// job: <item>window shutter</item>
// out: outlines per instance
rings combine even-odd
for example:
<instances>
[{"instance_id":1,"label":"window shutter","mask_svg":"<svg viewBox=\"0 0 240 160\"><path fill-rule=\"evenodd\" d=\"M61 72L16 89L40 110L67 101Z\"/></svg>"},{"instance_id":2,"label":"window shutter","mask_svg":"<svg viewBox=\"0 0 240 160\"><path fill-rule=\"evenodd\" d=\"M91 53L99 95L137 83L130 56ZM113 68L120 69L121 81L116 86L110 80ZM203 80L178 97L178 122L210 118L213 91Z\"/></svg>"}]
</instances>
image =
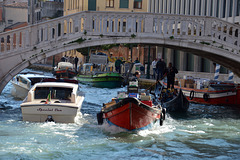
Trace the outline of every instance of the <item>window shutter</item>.
<instances>
[{"instance_id":1,"label":"window shutter","mask_svg":"<svg viewBox=\"0 0 240 160\"><path fill-rule=\"evenodd\" d=\"M120 0L120 8L128 8L129 4L129 0Z\"/></svg>"}]
</instances>

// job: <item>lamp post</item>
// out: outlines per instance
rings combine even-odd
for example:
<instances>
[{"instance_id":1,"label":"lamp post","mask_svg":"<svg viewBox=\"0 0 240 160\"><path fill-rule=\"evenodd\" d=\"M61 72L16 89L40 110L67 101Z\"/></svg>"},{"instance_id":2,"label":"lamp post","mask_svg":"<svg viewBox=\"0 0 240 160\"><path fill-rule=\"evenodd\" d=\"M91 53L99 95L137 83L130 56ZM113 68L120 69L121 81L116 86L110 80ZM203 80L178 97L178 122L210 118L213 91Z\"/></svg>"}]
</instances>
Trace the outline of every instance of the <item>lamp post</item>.
<instances>
[{"instance_id":1,"label":"lamp post","mask_svg":"<svg viewBox=\"0 0 240 160\"><path fill-rule=\"evenodd\" d=\"M146 78L149 79L150 79L150 50L151 46L149 44L148 51L148 57L147 70L147 74Z\"/></svg>"}]
</instances>

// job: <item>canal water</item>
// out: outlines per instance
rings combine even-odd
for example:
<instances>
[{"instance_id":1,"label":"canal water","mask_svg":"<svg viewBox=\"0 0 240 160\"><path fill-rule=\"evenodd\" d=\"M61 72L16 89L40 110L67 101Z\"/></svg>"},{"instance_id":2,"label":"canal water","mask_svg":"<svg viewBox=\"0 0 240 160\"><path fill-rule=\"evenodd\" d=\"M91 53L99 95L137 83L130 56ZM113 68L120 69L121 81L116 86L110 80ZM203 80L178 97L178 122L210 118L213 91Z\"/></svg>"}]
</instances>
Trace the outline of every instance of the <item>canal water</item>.
<instances>
[{"instance_id":1,"label":"canal water","mask_svg":"<svg viewBox=\"0 0 240 160\"><path fill-rule=\"evenodd\" d=\"M132 159L130 160L167 159L182 159L186 160L191 159L215 159L224 160L239 159L240 155L240 109L221 106L208 106L196 104L191 104L188 113L184 115L167 115L166 119L163 126L155 125L152 129L131 133L122 132L114 127L110 127L106 125L98 126L96 115L103 103L110 101L112 97L116 96L117 92L125 90L127 88L109 89L104 88L100 89L81 84L82 89L85 93L85 100L82 107L81 112L77 117L76 123L72 124L38 123L23 122L20 107L22 100L13 98L10 93L12 85L9 82L0 96L0 159L19 160L51 159L74 160L87 160L106 159L121 160Z\"/></svg>"}]
</instances>

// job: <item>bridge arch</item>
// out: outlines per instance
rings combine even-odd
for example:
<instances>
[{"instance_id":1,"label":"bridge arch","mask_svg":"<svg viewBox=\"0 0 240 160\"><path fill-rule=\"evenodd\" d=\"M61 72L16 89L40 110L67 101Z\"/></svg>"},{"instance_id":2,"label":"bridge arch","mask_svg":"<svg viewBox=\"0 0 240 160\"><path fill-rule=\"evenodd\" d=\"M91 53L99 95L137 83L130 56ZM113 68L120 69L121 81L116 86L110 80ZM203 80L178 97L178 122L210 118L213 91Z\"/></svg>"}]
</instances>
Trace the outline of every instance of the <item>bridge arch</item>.
<instances>
[{"instance_id":1,"label":"bridge arch","mask_svg":"<svg viewBox=\"0 0 240 160\"><path fill-rule=\"evenodd\" d=\"M154 45L166 47L170 48L184 51L209 59L218 63L226 67L231 70L239 76L240 76L240 63L239 65L240 57L236 54L232 54L232 52L221 48L217 49L210 45L203 44L199 42L191 42L175 40L169 38L165 39L161 39L149 37L141 38L143 37L137 37L133 38L129 37L121 38L111 38L105 37L107 38L102 38L91 40L86 40L80 44L76 42L74 43L69 43L57 48L58 49L47 50L43 51L42 49L38 49L31 51L33 56L27 60L22 59L14 68L10 70L1 83L1 87L0 90L2 90L9 81L17 74L21 71L29 66L46 58L63 52L80 48L90 47L109 44L120 44L131 43L147 45ZM27 54L31 55L31 53Z\"/></svg>"},{"instance_id":2,"label":"bridge arch","mask_svg":"<svg viewBox=\"0 0 240 160\"><path fill-rule=\"evenodd\" d=\"M0 33L1 44L0 59L0 92L11 78L23 69L32 64L44 58L66 51L74 49L94 46L108 44L134 43L145 44L153 44L185 51L210 59L226 67L239 76L240 74L239 68L240 62L240 38L239 25L229 23L213 17L193 16L141 13L107 12L92 12L86 11L62 17L48 21L7 32ZM9 36L10 41L7 41Z\"/></svg>"}]
</instances>

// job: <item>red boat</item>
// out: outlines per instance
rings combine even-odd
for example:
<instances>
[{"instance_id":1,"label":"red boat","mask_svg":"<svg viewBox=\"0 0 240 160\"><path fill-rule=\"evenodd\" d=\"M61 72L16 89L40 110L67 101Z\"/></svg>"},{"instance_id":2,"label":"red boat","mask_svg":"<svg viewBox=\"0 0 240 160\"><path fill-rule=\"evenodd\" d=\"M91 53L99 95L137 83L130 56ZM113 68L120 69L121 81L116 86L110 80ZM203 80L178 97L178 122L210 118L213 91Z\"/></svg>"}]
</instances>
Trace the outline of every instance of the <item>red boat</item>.
<instances>
[{"instance_id":1,"label":"red boat","mask_svg":"<svg viewBox=\"0 0 240 160\"><path fill-rule=\"evenodd\" d=\"M181 86L175 85L175 88L181 88L184 94L189 101L190 102L203 104L212 105L240 105L240 85L229 82L211 81L209 81L206 86L196 88L194 85L189 85L192 87ZM164 85L167 85L165 82Z\"/></svg>"},{"instance_id":2,"label":"red boat","mask_svg":"<svg viewBox=\"0 0 240 160\"><path fill-rule=\"evenodd\" d=\"M105 121L111 125L114 125L127 130L127 131L140 130L144 129L151 128L154 123L159 122L161 126L162 125L165 118L165 110L159 105L153 105L150 96L145 96L147 95L142 94L138 97L138 93L129 93L129 91L128 90L128 95L124 93L119 93L125 96L118 96L118 98L112 99L112 101L108 103L103 105L101 112L97 115L99 125L103 124L104 122Z\"/></svg>"}]
</instances>

